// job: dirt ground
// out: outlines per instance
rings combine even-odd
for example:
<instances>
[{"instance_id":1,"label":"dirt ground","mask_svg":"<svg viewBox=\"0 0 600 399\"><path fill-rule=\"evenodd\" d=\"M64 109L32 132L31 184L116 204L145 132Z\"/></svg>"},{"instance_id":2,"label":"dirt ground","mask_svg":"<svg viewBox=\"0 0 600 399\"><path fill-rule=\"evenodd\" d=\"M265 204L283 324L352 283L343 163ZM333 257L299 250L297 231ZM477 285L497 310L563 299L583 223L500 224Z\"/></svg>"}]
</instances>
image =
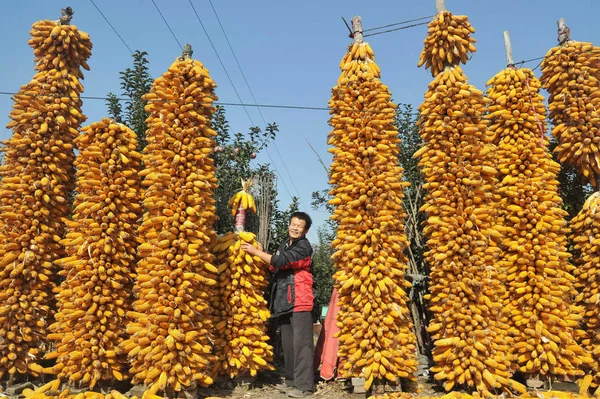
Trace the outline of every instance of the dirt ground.
<instances>
[{"instance_id":1,"label":"dirt ground","mask_svg":"<svg viewBox=\"0 0 600 399\"><path fill-rule=\"evenodd\" d=\"M274 384L279 383L279 376L275 375L262 376L255 382L251 384L228 388L224 387L220 388L202 388L198 390L198 399L213 398L228 398L234 399L249 398L272 399L286 399L289 397L284 393L280 392L274 388ZM363 399L367 397L365 393L353 393L352 388L350 383L342 380L328 382L322 381L317 384L317 390L313 396L315 398L356 399ZM424 378L417 382L420 389L419 393L415 392L416 388L416 384L405 390L419 396L441 396L444 394Z\"/></svg>"}]
</instances>

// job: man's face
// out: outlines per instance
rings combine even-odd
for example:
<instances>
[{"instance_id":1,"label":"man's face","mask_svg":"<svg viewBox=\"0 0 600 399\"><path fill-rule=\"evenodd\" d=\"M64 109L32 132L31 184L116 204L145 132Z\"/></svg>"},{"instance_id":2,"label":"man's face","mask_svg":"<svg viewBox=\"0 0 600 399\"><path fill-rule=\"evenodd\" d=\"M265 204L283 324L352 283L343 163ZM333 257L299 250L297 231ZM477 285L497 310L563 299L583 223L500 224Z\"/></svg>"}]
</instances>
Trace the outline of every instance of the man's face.
<instances>
[{"instance_id":1,"label":"man's face","mask_svg":"<svg viewBox=\"0 0 600 399\"><path fill-rule=\"evenodd\" d=\"M290 220L290 221L288 230L290 238L293 240L299 239L303 234L305 234L306 223L304 220L294 217Z\"/></svg>"}]
</instances>

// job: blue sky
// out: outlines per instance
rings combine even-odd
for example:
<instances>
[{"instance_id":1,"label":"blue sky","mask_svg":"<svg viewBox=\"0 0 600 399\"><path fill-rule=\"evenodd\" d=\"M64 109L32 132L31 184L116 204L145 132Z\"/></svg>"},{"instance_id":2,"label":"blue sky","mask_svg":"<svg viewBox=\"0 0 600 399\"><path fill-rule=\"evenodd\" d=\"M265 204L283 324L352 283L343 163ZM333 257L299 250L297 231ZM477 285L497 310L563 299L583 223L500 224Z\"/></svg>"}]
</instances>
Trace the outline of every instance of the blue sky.
<instances>
[{"instance_id":1,"label":"blue sky","mask_svg":"<svg viewBox=\"0 0 600 399\"><path fill-rule=\"evenodd\" d=\"M340 73L339 64L351 40L340 16L349 20L355 15L362 16L365 29L377 27L435 14L434 0L378 0L374 1L338 0L270 1L212 0L258 103L263 104L326 107L333 87ZM507 0L493 2L488 0L446 0L446 6L452 13L468 15L475 30L477 51L464 69L472 84L483 90L486 81L506 65L502 31L510 30L515 62L543 56L556 42L556 20L565 17L573 39L600 44L600 0ZM91 71L85 72L84 95L104 97L110 91L119 93L119 72L132 65L131 54L89 0L70 1L56 0L3 0L0 21L4 33L0 45L0 92L15 92L33 76L33 54L27 43L31 23L41 19L58 19L61 7L72 6L75 12L73 23L80 29L89 33L94 47L89 63ZM262 113L267 122L277 122L281 130L273 146L256 160L260 163L273 163L279 175L279 199L284 206L290 203L290 195L300 196L301 204L313 217L317 226L326 220L328 214L309 209L311 192L328 188L326 173L308 144L307 139L327 165L332 160L327 151L328 111L263 108ZM180 53L180 49L151 0L94 0L131 49L148 51L152 76L156 77L163 73ZM418 106L432 78L428 71L416 67L428 27L419 26L366 38L382 71L382 81L389 87L396 102ZM235 103L239 101L188 0L154 0L180 42L193 44L195 57L207 67L217 85L216 92L222 102ZM249 104L253 101L208 0L191 0L208 32L243 101ZM264 125L256 107L247 108L250 119L242 107L228 106L227 117L234 132L247 132L251 125ZM107 115L104 101L84 100L83 110L90 123ZM6 125L12 102L10 96L0 94L0 122ZM10 137L11 130L0 128L0 140ZM526 65L533 68L537 61Z\"/></svg>"}]
</instances>

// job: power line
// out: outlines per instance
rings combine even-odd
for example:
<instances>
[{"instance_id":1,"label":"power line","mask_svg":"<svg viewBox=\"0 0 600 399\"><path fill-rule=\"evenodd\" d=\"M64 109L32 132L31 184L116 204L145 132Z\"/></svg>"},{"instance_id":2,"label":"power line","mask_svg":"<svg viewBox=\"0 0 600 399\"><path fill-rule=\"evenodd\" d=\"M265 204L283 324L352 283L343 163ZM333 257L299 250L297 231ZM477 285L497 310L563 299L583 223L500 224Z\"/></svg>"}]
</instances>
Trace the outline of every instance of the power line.
<instances>
[{"instance_id":1,"label":"power line","mask_svg":"<svg viewBox=\"0 0 600 399\"><path fill-rule=\"evenodd\" d=\"M112 29L122 42L133 55L133 52L129 46L122 37L117 31L107 18L98 7L93 0L89 0L94 6L100 14Z\"/></svg>"},{"instance_id":2,"label":"power line","mask_svg":"<svg viewBox=\"0 0 600 399\"><path fill-rule=\"evenodd\" d=\"M402 25L413 22L420 21L426 19L430 19L436 16L434 15L430 15L432 16L427 16L409 20L404 21L373 28L365 29L364 28L363 32L368 32L370 31L382 29L394 26Z\"/></svg>"},{"instance_id":3,"label":"power line","mask_svg":"<svg viewBox=\"0 0 600 399\"><path fill-rule=\"evenodd\" d=\"M542 57L537 57L532 59L520 61L513 64L514 65L520 65L526 63L532 62L535 61L542 60L546 57L544 56L540 56Z\"/></svg>"},{"instance_id":4,"label":"power line","mask_svg":"<svg viewBox=\"0 0 600 399\"><path fill-rule=\"evenodd\" d=\"M410 28L429 24L429 22L424 22L420 23L404 26L397 28L391 29L384 31L372 33L364 35L363 36L363 37L367 37L377 35L383 34L396 31Z\"/></svg>"},{"instance_id":5,"label":"power line","mask_svg":"<svg viewBox=\"0 0 600 399\"><path fill-rule=\"evenodd\" d=\"M241 73L245 83L250 93L253 100L254 104L258 104L253 92L247 79L242 67L234 50L223 26L216 10L211 0L209 2L217 20L223 34L228 44L230 50L232 54ZM290 174L286 164L282 157L277 145L275 141L272 142L278 155L280 159L285 171L303 207L307 208L303 202L301 197L299 191L295 185L294 181ZM267 126L267 123L263 115L260 106L257 109L262 120L265 126ZM274 160L272 158L267 148L265 146L265 151L276 169ZM282 181L285 185L283 178Z\"/></svg>"},{"instance_id":6,"label":"power line","mask_svg":"<svg viewBox=\"0 0 600 399\"><path fill-rule=\"evenodd\" d=\"M209 34L204 25L191 0L188 0L190 5L192 8L196 17L208 39L208 40L216 55L218 60L222 67L240 103L243 103L241 97L226 68L225 67L223 62L217 51L215 46L212 41ZM255 125L245 105L244 106L244 110L250 121L253 126Z\"/></svg>"},{"instance_id":7,"label":"power line","mask_svg":"<svg viewBox=\"0 0 600 399\"><path fill-rule=\"evenodd\" d=\"M371 110L367 109L337 108L298 106L287 105L265 104L231 103L232 102L214 102L214 106L233 106L256 107L286 109L311 110L334 112L347 111L360 113L373 112L380 112L376 109ZM97 100L107 101L109 97L93 96L70 96L47 94L40 95L39 93L20 93L16 92L0 91L0 95L11 95L30 96L38 98L69 98L74 99ZM523 118L513 118L507 119L500 117L491 119L484 116L474 116L464 115L452 117L458 119L485 119L492 122L499 121L523 121ZM448 116L447 114L427 113L413 112L409 115L425 117L444 117ZM176 100L147 100L148 103L153 102L162 103L173 102ZM126 97L116 97L115 99L119 101L130 101L133 99ZM186 104L206 105L206 103L196 102ZM579 97L579 99L586 99L589 97ZM579 123L574 123L571 125L579 125ZM570 125L568 122L566 125Z\"/></svg>"},{"instance_id":8,"label":"power line","mask_svg":"<svg viewBox=\"0 0 600 399\"><path fill-rule=\"evenodd\" d=\"M200 24L208 39L210 44L214 51L225 73L237 96L240 103L247 115L252 125L255 125L247 109L247 105L243 103L242 99L225 66L211 38L193 4L191 0L188 0ZM267 148L265 146L265 151L267 155L271 161L276 174L283 185L289 197L292 198L294 197L291 193L284 180L277 169L276 165ZM224 31L224 30L212 3L211 2L211 6L216 15L223 32L226 37L232 51L233 52L231 45ZM239 62L236 57L236 62L238 62L239 67ZM299 195L298 198L302 201ZM226 105L221 103L220 105ZM261 115L262 118L262 112ZM264 122L264 116L263 119Z\"/></svg>"},{"instance_id":9,"label":"power line","mask_svg":"<svg viewBox=\"0 0 600 399\"><path fill-rule=\"evenodd\" d=\"M177 38L167 21L156 3L155 0L151 0L159 14L171 33L175 40L179 46L182 51L183 49L183 47Z\"/></svg>"}]
</instances>

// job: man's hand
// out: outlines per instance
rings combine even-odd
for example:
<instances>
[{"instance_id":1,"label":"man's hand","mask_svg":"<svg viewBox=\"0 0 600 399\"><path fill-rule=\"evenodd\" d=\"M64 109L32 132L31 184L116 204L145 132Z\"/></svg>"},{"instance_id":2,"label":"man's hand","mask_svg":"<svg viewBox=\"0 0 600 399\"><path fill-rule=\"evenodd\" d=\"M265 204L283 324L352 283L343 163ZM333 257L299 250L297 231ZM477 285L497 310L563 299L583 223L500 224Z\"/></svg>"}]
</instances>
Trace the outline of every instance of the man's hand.
<instances>
[{"instance_id":1,"label":"man's hand","mask_svg":"<svg viewBox=\"0 0 600 399\"><path fill-rule=\"evenodd\" d=\"M256 254L260 251L252 245L248 243L244 243L241 245L241 249L245 251L247 253L251 255L258 255Z\"/></svg>"}]
</instances>

